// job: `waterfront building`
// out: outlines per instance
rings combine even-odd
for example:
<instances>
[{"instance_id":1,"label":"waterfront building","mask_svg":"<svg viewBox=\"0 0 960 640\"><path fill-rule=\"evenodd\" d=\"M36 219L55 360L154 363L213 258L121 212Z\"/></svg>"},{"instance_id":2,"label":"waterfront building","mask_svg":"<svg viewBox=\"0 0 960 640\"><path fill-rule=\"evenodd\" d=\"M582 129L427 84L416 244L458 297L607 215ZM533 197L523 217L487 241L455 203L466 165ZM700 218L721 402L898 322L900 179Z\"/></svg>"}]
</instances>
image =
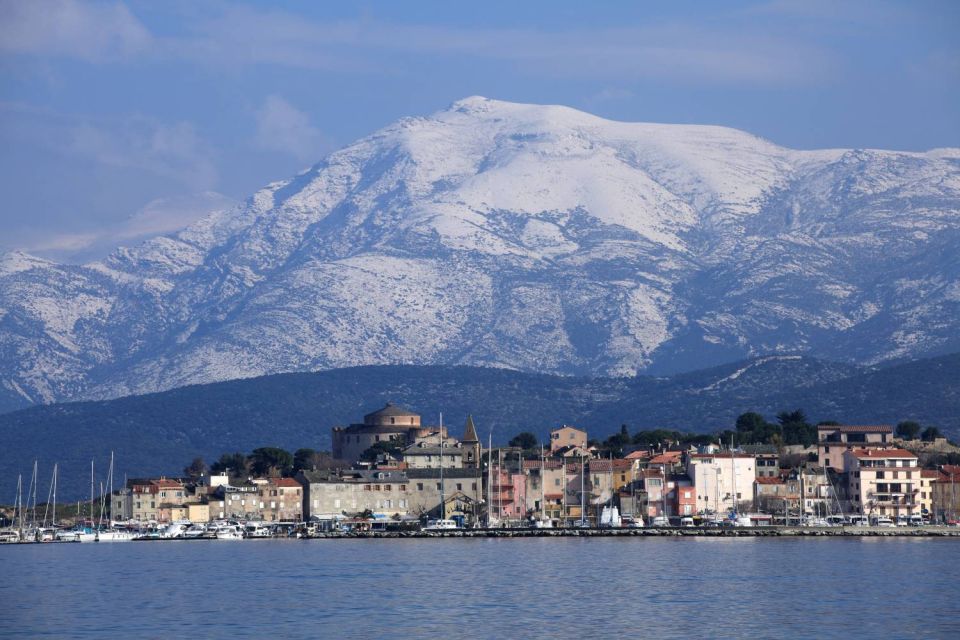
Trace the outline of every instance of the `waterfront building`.
<instances>
[{"instance_id":1,"label":"waterfront building","mask_svg":"<svg viewBox=\"0 0 960 640\"><path fill-rule=\"evenodd\" d=\"M303 506L303 489L301 483L292 478L268 478L265 482L257 483L259 490L259 502L256 506L254 519L266 521L288 521L298 522L302 520Z\"/></svg>"},{"instance_id":2,"label":"waterfront building","mask_svg":"<svg viewBox=\"0 0 960 640\"><path fill-rule=\"evenodd\" d=\"M124 512L122 519L128 520L165 522L176 516L185 517L180 512L179 507L187 501L186 488L181 481L162 477L157 479L133 480L128 483L130 491L129 504L129 511Z\"/></svg>"},{"instance_id":3,"label":"waterfront building","mask_svg":"<svg viewBox=\"0 0 960 640\"><path fill-rule=\"evenodd\" d=\"M960 465L943 465L937 478L932 484L932 509L934 519L939 522L957 522L960 518Z\"/></svg>"},{"instance_id":4,"label":"waterfront building","mask_svg":"<svg viewBox=\"0 0 960 640\"><path fill-rule=\"evenodd\" d=\"M712 454L687 454L686 459L686 473L697 490L697 513L715 513L720 514L735 510L742 511L742 502L751 500L756 479L755 460L753 455L731 452Z\"/></svg>"},{"instance_id":5,"label":"waterfront building","mask_svg":"<svg viewBox=\"0 0 960 640\"><path fill-rule=\"evenodd\" d=\"M444 469L442 479L439 469L352 469L341 471L303 471L297 476L303 488L303 518L315 520L368 513L381 518L427 517L439 515L442 493L446 504L450 499L459 500L456 504L476 510L482 496L482 487L476 469ZM472 522L479 514L465 514Z\"/></svg>"},{"instance_id":6,"label":"waterfront building","mask_svg":"<svg viewBox=\"0 0 960 640\"><path fill-rule=\"evenodd\" d=\"M921 469L920 474L920 483L918 497L921 513L925 517L931 517L934 512L934 486L937 480L941 475L939 471L934 469Z\"/></svg>"},{"instance_id":7,"label":"waterfront building","mask_svg":"<svg viewBox=\"0 0 960 640\"><path fill-rule=\"evenodd\" d=\"M218 485L208 499L210 519L259 519L260 487L256 484L248 481L240 483Z\"/></svg>"},{"instance_id":8,"label":"waterfront building","mask_svg":"<svg viewBox=\"0 0 960 640\"><path fill-rule=\"evenodd\" d=\"M847 469L848 493L853 512L873 517L882 516L894 518L921 514L918 497L920 485L920 473L917 456L906 450L893 448L887 449L871 448L867 449L850 449L845 451L843 465Z\"/></svg>"},{"instance_id":9,"label":"waterfront building","mask_svg":"<svg viewBox=\"0 0 960 640\"><path fill-rule=\"evenodd\" d=\"M854 425L841 425L837 426L819 425L817 429L817 450L819 466L842 473L849 471L844 465L846 451L853 449L881 449L893 447L893 428L888 425L858 426Z\"/></svg>"}]
</instances>

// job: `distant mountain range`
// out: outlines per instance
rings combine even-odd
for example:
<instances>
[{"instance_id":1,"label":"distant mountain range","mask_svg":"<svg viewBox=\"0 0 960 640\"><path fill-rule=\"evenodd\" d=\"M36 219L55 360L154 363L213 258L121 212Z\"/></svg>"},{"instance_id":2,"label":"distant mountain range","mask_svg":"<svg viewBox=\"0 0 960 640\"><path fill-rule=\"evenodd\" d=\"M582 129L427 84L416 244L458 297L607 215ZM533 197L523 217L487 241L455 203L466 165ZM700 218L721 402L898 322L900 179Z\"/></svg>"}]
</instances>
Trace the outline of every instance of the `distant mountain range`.
<instances>
[{"instance_id":1,"label":"distant mountain range","mask_svg":"<svg viewBox=\"0 0 960 640\"><path fill-rule=\"evenodd\" d=\"M738 130L709 126L618 123L563 107L515 104L474 97L428 117L403 119L335 153L299 176L269 185L235 208L218 211L185 229L84 265L57 264L18 252L0 257L0 410L74 399L109 398L244 377L362 365L469 365L578 376L628 376L686 371L767 354L798 354L865 365L960 351L960 149L942 149L920 153L868 150L792 151ZM586 388L627 389L653 382L592 382Z\"/></svg>"},{"instance_id":2,"label":"distant mountain range","mask_svg":"<svg viewBox=\"0 0 960 640\"><path fill-rule=\"evenodd\" d=\"M195 455L213 461L222 453L264 446L330 448L330 427L357 421L390 400L422 413L426 422L436 424L440 410L456 435L470 412L484 441L492 431L494 443L502 443L520 431L531 430L545 441L550 428L568 422L588 429L592 438L603 439L626 423L631 433L642 428L664 427L701 432L730 428L738 414L753 409L773 419L777 411L803 408L811 420L835 420L851 423L895 423L906 418L939 426L954 438L960 436L960 353L893 366L867 367L833 363L805 357L765 357L669 377L575 378L484 368L429 366L371 366L311 373L286 374L181 388L161 393L103 401L38 406L0 416L0 504L13 500L17 471L28 476L34 457L40 459L44 497L50 468L55 460L61 464L60 498L84 496L89 490L89 462L94 456L102 473L111 449L117 453L117 483L126 475L177 474Z\"/></svg>"}]
</instances>

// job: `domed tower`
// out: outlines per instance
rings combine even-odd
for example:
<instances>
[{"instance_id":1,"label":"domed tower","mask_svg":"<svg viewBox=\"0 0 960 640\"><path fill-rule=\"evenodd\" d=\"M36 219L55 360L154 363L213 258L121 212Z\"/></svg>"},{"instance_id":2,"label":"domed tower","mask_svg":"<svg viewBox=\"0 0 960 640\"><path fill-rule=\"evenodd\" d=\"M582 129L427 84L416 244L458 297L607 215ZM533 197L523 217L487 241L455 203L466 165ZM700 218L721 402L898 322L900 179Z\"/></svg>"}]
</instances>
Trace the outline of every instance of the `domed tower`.
<instances>
[{"instance_id":1,"label":"domed tower","mask_svg":"<svg viewBox=\"0 0 960 640\"><path fill-rule=\"evenodd\" d=\"M364 416L364 425L369 426L374 426L389 427L398 426L410 428L413 427L420 427L421 423L421 416L392 403L388 402L384 408Z\"/></svg>"}]
</instances>

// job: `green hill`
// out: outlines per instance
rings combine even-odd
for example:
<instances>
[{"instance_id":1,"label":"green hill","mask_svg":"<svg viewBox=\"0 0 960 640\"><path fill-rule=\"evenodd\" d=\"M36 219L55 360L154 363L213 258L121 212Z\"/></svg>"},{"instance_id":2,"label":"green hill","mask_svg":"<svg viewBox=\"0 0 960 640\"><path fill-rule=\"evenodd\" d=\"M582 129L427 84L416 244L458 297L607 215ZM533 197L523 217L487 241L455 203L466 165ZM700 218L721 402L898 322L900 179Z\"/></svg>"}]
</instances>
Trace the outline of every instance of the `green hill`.
<instances>
[{"instance_id":1,"label":"green hill","mask_svg":"<svg viewBox=\"0 0 960 640\"><path fill-rule=\"evenodd\" d=\"M484 441L492 431L494 442L504 442L519 431L533 431L545 440L548 430L564 422L587 428L592 437L603 438L627 424L630 430L659 427L705 432L731 427L737 415L751 409L771 417L782 409L803 408L811 419L859 423L894 423L905 418L936 425L954 437L960 434L960 353L883 368L866 368L796 357L762 358L669 377L590 379L520 373L507 370L461 367L385 366L278 375L177 389L161 393L102 401L40 406L0 415L0 503L14 498L17 472L28 476L34 458L40 459L43 497L52 463L61 463L60 496L75 496L89 493L89 462L95 456L99 473L105 469L110 450L116 451L118 486L126 475L177 474L196 455L210 461L227 451L248 451L260 446L329 448L331 426L359 421L362 415L392 400L421 413L427 423L437 423L440 410L455 435L470 412Z\"/></svg>"}]
</instances>

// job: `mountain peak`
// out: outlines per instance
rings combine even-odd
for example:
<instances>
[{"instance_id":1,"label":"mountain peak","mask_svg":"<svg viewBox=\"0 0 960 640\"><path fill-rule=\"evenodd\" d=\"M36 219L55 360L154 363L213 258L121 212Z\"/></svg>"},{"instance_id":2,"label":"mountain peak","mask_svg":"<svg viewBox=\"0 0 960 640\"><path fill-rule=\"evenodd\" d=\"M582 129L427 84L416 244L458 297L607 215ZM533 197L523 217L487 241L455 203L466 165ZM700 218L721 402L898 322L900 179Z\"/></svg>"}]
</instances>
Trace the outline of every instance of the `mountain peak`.
<instances>
[{"instance_id":1,"label":"mountain peak","mask_svg":"<svg viewBox=\"0 0 960 640\"><path fill-rule=\"evenodd\" d=\"M865 153L844 157L845 151L792 151L737 130L710 126L619 123L561 106L527 105L471 96L430 117L406 120L363 138L296 177L266 187L242 204L98 264L75 267L56 265L18 252L0 261L0 389L20 389L12 401L113 396L261 374L375 364L465 364L550 373L627 376L692 369L763 354L805 354L862 363L960 350L960 274L952 257L960 240L960 171L949 151L933 154Z\"/></svg>"}]
</instances>

